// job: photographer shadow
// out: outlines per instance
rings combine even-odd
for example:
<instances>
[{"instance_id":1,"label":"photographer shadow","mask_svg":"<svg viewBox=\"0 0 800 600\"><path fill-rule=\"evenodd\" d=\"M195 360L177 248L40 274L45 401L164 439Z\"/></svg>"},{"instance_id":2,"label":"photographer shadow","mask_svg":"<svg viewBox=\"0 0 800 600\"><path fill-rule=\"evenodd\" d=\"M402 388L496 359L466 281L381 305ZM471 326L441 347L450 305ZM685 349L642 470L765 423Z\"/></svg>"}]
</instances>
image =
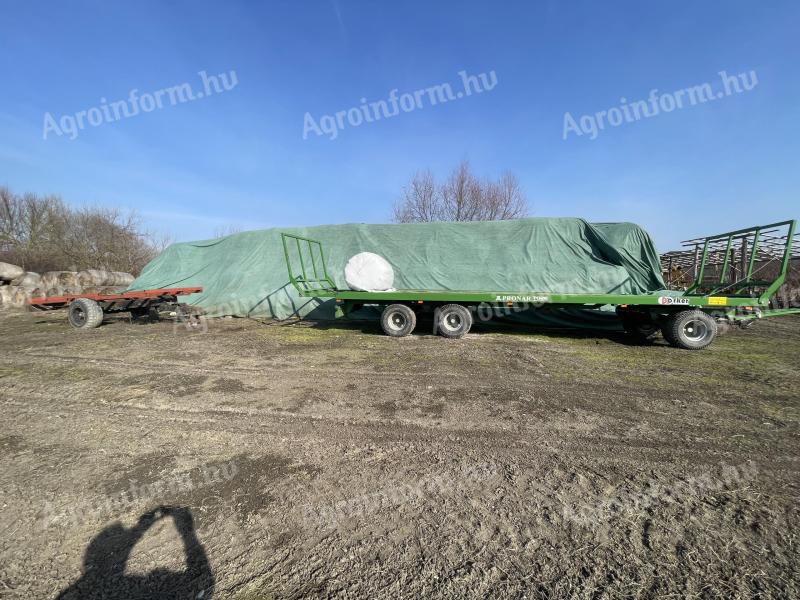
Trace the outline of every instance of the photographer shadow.
<instances>
[{"instance_id":1,"label":"photographer shadow","mask_svg":"<svg viewBox=\"0 0 800 600\"><path fill-rule=\"evenodd\" d=\"M57 600L76 600L110 598L131 600L168 599L183 600L210 599L213 594L215 581L206 553L195 532L192 514L187 508L163 506L142 515L134 526L126 528L117 522L107 527L91 540L84 555L83 575L78 580L60 593ZM182 541L185 555L186 569L182 572L159 568L145 575L133 575L125 573L128 561L135 545L156 522L171 515Z\"/></svg>"}]
</instances>

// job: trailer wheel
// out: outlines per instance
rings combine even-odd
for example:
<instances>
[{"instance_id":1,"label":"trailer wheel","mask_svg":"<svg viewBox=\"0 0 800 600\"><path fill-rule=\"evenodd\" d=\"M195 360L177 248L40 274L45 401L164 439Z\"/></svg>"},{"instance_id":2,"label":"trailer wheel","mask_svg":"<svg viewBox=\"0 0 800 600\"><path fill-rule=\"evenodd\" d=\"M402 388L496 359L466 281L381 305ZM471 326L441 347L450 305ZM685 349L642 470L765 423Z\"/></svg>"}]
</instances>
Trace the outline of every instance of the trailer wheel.
<instances>
[{"instance_id":1,"label":"trailer wheel","mask_svg":"<svg viewBox=\"0 0 800 600\"><path fill-rule=\"evenodd\" d=\"M457 304L449 304L437 309L437 321L436 319L437 330L442 336L453 339L460 338L467 334L471 328L473 321L472 312L464 306Z\"/></svg>"},{"instance_id":2,"label":"trailer wheel","mask_svg":"<svg viewBox=\"0 0 800 600\"><path fill-rule=\"evenodd\" d=\"M74 328L81 329L89 329L98 327L102 323L103 317L103 310L97 302L88 298L77 298L70 303L68 311L68 321Z\"/></svg>"},{"instance_id":3,"label":"trailer wheel","mask_svg":"<svg viewBox=\"0 0 800 600\"><path fill-rule=\"evenodd\" d=\"M416 315L410 307L402 304L391 304L385 308L381 316L381 326L386 334L393 337L402 337L411 333L414 329L416 325Z\"/></svg>"},{"instance_id":4,"label":"trailer wheel","mask_svg":"<svg viewBox=\"0 0 800 600\"><path fill-rule=\"evenodd\" d=\"M663 327L662 332L669 344L675 347L690 350L698 350L710 345L718 333L718 327L714 318L699 310L685 310L670 315Z\"/></svg>"}]
</instances>

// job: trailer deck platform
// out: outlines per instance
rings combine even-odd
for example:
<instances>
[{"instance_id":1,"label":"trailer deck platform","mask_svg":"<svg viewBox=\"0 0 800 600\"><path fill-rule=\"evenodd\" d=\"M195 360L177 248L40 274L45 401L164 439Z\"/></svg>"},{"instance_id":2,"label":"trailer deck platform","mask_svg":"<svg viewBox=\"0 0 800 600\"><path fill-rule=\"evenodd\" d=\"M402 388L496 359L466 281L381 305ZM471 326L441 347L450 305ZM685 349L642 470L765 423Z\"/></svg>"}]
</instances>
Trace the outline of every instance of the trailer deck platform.
<instances>
[{"instance_id":1,"label":"trailer deck platform","mask_svg":"<svg viewBox=\"0 0 800 600\"><path fill-rule=\"evenodd\" d=\"M129 312L133 318L157 318L158 312L168 307L181 313L181 306L177 297L202 292L203 287L186 287L184 288L163 288L104 294L67 294L60 296L38 297L31 298L29 304L33 309L50 310L68 308L68 319L71 325L78 329L90 329L101 325L105 313Z\"/></svg>"}]
</instances>

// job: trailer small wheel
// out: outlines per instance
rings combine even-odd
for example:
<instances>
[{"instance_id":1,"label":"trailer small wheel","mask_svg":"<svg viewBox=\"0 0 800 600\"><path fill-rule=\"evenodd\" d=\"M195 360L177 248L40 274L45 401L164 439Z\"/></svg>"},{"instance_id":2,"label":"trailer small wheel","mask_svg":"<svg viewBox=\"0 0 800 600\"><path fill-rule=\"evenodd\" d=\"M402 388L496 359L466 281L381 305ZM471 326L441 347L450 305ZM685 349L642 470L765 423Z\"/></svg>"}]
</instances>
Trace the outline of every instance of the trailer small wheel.
<instances>
[{"instance_id":1,"label":"trailer small wheel","mask_svg":"<svg viewBox=\"0 0 800 600\"><path fill-rule=\"evenodd\" d=\"M381 318L381 324L384 331L387 335L394 337L402 337L411 333L414 329L416 325L416 315L410 307L402 304L391 304L384 309Z\"/></svg>"},{"instance_id":2,"label":"trailer small wheel","mask_svg":"<svg viewBox=\"0 0 800 600\"><path fill-rule=\"evenodd\" d=\"M437 309L437 331L443 336L449 338L460 338L467 334L470 330L473 322L472 314L469 309L462 305L456 304L449 304Z\"/></svg>"},{"instance_id":3,"label":"trailer small wheel","mask_svg":"<svg viewBox=\"0 0 800 600\"><path fill-rule=\"evenodd\" d=\"M102 323L103 317L103 310L97 302L88 298L77 298L70 303L68 311L68 321L74 328L81 329L89 329L98 327Z\"/></svg>"},{"instance_id":4,"label":"trailer small wheel","mask_svg":"<svg viewBox=\"0 0 800 600\"><path fill-rule=\"evenodd\" d=\"M718 329L716 320L701 310L685 310L670 315L663 327L662 332L669 344L676 347L689 350L698 350L706 347L715 339Z\"/></svg>"}]
</instances>

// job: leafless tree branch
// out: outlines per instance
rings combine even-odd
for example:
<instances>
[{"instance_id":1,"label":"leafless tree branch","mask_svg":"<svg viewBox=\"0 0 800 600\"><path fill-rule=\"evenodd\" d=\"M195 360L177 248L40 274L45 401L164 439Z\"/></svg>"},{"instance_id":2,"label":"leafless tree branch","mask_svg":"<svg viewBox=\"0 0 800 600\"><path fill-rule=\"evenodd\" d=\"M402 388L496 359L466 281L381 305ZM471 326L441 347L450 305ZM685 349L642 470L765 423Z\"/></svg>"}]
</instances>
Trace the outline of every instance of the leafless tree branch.
<instances>
[{"instance_id":1,"label":"leafless tree branch","mask_svg":"<svg viewBox=\"0 0 800 600\"><path fill-rule=\"evenodd\" d=\"M96 268L137 273L167 244L143 230L141 222L135 212L124 212L118 209L93 207L69 208L57 196L18 195L3 186L0 190L0 261L17 264L30 271L75 270Z\"/></svg>"},{"instance_id":2,"label":"leafless tree branch","mask_svg":"<svg viewBox=\"0 0 800 600\"><path fill-rule=\"evenodd\" d=\"M430 171L418 172L404 188L401 199L395 204L393 211L393 221L399 223L446 221L474 221L515 219L528 216L528 204L517 177L507 171L496 181L480 180L474 175L468 162L462 161L442 184L437 184Z\"/></svg>"}]
</instances>

